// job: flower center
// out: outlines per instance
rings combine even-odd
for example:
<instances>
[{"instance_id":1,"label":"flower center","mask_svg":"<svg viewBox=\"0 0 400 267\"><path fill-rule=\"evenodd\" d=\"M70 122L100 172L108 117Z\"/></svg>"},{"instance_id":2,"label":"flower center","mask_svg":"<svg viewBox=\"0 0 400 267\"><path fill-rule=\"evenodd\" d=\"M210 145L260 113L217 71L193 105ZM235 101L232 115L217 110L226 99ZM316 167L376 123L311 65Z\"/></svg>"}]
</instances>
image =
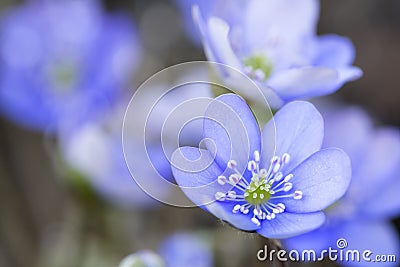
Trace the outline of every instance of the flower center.
<instances>
[{"instance_id":1,"label":"flower center","mask_svg":"<svg viewBox=\"0 0 400 267\"><path fill-rule=\"evenodd\" d=\"M247 214L252 210L253 216L250 220L259 227L261 221L274 219L276 215L284 212L286 207L283 203L279 202L279 199L288 198L292 198L298 200L302 199L302 192L297 190L293 192L293 184L290 182L293 177L291 173L284 175L283 170L290 160L290 154L284 153L281 157L275 156L272 158L268 169L260 168L260 155L258 151L254 151L254 160L249 161L247 169L252 173L251 181L247 181L237 169L237 164L235 160L230 160L226 166L235 172L228 177L220 176L216 179L220 185L224 185L228 183L234 186L228 193L218 192L214 195L218 201L236 202L237 204L233 207L232 212L237 213Z\"/></svg>"},{"instance_id":2,"label":"flower center","mask_svg":"<svg viewBox=\"0 0 400 267\"><path fill-rule=\"evenodd\" d=\"M53 88L59 92L67 92L71 90L76 84L78 79L78 73L76 68L72 63L68 62L58 62L54 64L49 68L49 73L51 81Z\"/></svg>"},{"instance_id":3,"label":"flower center","mask_svg":"<svg viewBox=\"0 0 400 267\"><path fill-rule=\"evenodd\" d=\"M251 77L259 80L262 81L266 80L271 74L273 68L271 63L265 56L258 54L252 56L245 59L244 62L245 67L244 69L246 74Z\"/></svg>"},{"instance_id":4,"label":"flower center","mask_svg":"<svg viewBox=\"0 0 400 267\"><path fill-rule=\"evenodd\" d=\"M266 184L263 180L253 179L253 177L250 183L246 188L244 195L244 197L245 201L252 205L258 205L262 204L266 202L270 199L271 195L270 191L271 187L271 183L270 182Z\"/></svg>"}]
</instances>

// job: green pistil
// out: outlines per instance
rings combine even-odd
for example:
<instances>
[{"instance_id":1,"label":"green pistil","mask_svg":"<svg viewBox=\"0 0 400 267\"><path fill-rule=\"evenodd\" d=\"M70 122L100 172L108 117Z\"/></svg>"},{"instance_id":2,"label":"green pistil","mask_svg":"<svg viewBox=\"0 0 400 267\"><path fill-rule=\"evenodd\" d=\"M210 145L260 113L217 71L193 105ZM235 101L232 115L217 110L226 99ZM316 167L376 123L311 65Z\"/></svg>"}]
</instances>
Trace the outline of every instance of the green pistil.
<instances>
[{"instance_id":1,"label":"green pistil","mask_svg":"<svg viewBox=\"0 0 400 267\"><path fill-rule=\"evenodd\" d=\"M259 182L258 179L252 179L250 185L246 188L244 196L246 201L254 206L262 204L266 202L270 199L271 195L270 191L271 187L271 183L266 184L264 179L261 179Z\"/></svg>"},{"instance_id":2,"label":"green pistil","mask_svg":"<svg viewBox=\"0 0 400 267\"><path fill-rule=\"evenodd\" d=\"M266 57L262 55L257 54L255 55L254 55L245 59L244 62L245 66L251 67L252 71L255 72L256 70L260 70L262 71L264 75L264 79L266 79L270 76L273 67L271 63Z\"/></svg>"},{"instance_id":3,"label":"green pistil","mask_svg":"<svg viewBox=\"0 0 400 267\"><path fill-rule=\"evenodd\" d=\"M74 86L77 80L77 74L76 70L73 65L69 64L61 63L62 64L57 64L51 69L51 73L49 74L53 77L52 78L54 85L54 87L61 91L67 91L72 87Z\"/></svg>"}]
</instances>

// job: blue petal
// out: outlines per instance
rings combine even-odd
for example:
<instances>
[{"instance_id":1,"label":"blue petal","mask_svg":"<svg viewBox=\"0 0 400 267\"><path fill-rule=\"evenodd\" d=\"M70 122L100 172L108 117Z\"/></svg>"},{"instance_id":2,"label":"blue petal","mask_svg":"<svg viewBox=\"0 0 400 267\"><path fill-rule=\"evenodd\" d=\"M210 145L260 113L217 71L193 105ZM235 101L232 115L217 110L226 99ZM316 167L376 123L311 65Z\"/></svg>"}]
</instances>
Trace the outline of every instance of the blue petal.
<instances>
[{"instance_id":1,"label":"blue petal","mask_svg":"<svg viewBox=\"0 0 400 267\"><path fill-rule=\"evenodd\" d=\"M292 180L294 190L300 190L303 194L303 198L300 200L296 200L292 198L283 198L281 202L285 204L288 212L313 212L321 210L327 207L343 196L347 189L351 178L351 166L349 157L340 149L331 148L329 149L322 150L314 154L292 171L294 176Z\"/></svg>"},{"instance_id":2,"label":"blue petal","mask_svg":"<svg viewBox=\"0 0 400 267\"><path fill-rule=\"evenodd\" d=\"M251 215L237 214L232 213L233 206L238 203L230 202L215 202L215 193L220 192L226 192L232 187L228 185L220 186L216 181L217 177L223 173L220 167L214 162L211 154L206 150L190 147L182 147L175 151L172 156L172 170L176 181L186 195L197 205L208 211L220 219L227 222L240 229L250 231L258 228L255 224L251 222Z\"/></svg>"},{"instance_id":3,"label":"blue petal","mask_svg":"<svg viewBox=\"0 0 400 267\"><path fill-rule=\"evenodd\" d=\"M355 107L343 108L341 109L335 105L331 110L324 109L322 105L320 110L324 117L325 121L325 134L323 147L337 147L342 149L349 155L352 160L352 165L355 166L355 162L360 157L360 153L364 153L365 146L367 145L372 131L372 124L370 119L366 113L362 109Z\"/></svg>"},{"instance_id":4,"label":"blue petal","mask_svg":"<svg viewBox=\"0 0 400 267\"><path fill-rule=\"evenodd\" d=\"M209 60L219 62L230 66L239 69L241 65L239 60L233 51L230 42L228 34L229 34L229 25L223 20L216 17L212 17L205 21L201 15L198 6L194 6L193 11L193 17L199 28L200 33L202 37L202 41L206 55Z\"/></svg>"},{"instance_id":5,"label":"blue petal","mask_svg":"<svg viewBox=\"0 0 400 267\"><path fill-rule=\"evenodd\" d=\"M255 150L260 151L261 143L260 132L256 121L250 109L242 98L233 94L226 94L216 98L210 103L205 114L203 138L207 138L213 142L205 142L209 151L216 155L216 161L221 169L225 169L229 160L234 159L238 164L238 169L242 171L247 167L248 159L253 156Z\"/></svg>"},{"instance_id":6,"label":"blue petal","mask_svg":"<svg viewBox=\"0 0 400 267\"><path fill-rule=\"evenodd\" d=\"M312 50L316 51L313 59L313 63L318 66L323 66L335 68L339 68L353 63L355 55L355 49L352 43L348 38L332 34L319 37L315 40L315 48Z\"/></svg>"},{"instance_id":7,"label":"blue petal","mask_svg":"<svg viewBox=\"0 0 400 267\"><path fill-rule=\"evenodd\" d=\"M372 137L365 154L354 173L354 186L362 190L358 192L364 197L364 201L360 204L361 213L369 216L383 218L381 217L389 218L400 214L400 198L397 196L400 188L400 180L398 174L400 170L400 133L398 129L388 127L377 130Z\"/></svg>"},{"instance_id":8,"label":"blue petal","mask_svg":"<svg viewBox=\"0 0 400 267\"><path fill-rule=\"evenodd\" d=\"M318 253L328 248L331 244L330 240L331 240L332 231L331 228L326 227L326 222L324 225L317 229L307 233L297 236L290 238L284 240L283 244L287 250L293 250L302 251L311 249Z\"/></svg>"},{"instance_id":9,"label":"blue petal","mask_svg":"<svg viewBox=\"0 0 400 267\"><path fill-rule=\"evenodd\" d=\"M211 249L211 244L209 244L208 240L199 235L199 236L194 234L182 232L177 233L172 235L163 241L159 250L162 257L166 261L166 266L171 267L186 267L191 266L196 267L209 267L213 266L213 257Z\"/></svg>"},{"instance_id":10,"label":"blue petal","mask_svg":"<svg viewBox=\"0 0 400 267\"><path fill-rule=\"evenodd\" d=\"M315 34L319 11L319 6L318 1L312 0L299 0L295 1L289 0L257 0L255 1L250 1L244 15L245 19L245 28L243 32L246 34L245 40L256 47L265 44L265 41L273 34L279 33L283 40L287 40L289 42L296 42L306 36L309 36Z\"/></svg>"},{"instance_id":11,"label":"blue petal","mask_svg":"<svg viewBox=\"0 0 400 267\"><path fill-rule=\"evenodd\" d=\"M263 161L267 162L275 155L281 156L285 153L289 153L291 157L290 163L286 166L285 171L290 171L311 155L320 149L323 139L323 120L321 115L312 104L302 101L296 101L286 105L274 115L273 120L269 121L263 130L262 137L263 135Z\"/></svg>"},{"instance_id":12,"label":"blue petal","mask_svg":"<svg viewBox=\"0 0 400 267\"><path fill-rule=\"evenodd\" d=\"M257 230L258 233L268 238L287 238L305 233L313 230L321 226L325 219L325 215L321 212L309 213L301 214L285 212L284 213L278 214L275 219L263 221L261 228Z\"/></svg>"},{"instance_id":13,"label":"blue petal","mask_svg":"<svg viewBox=\"0 0 400 267\"><path fill-rule=\"evenodd\" d=\"M280 97L281 97L287 101L290 101L299 98L305 98L319 96L331 93L332 92L337 89L336 86L340 80L339 81L340 75L336 69L327 67L303 67L299 68L291 68L277 72L267 80L267 84L275 90L276 90Z\"/></svg>"},{"instance_id":14,"label":"blue petal","mask_svg":"<svg viewBox=\"0 0 400 267\"><path fill-rule=\"evenodd\" d=\"M376 131L370 139L362 158L360 159L359 166L355 166L353 176L356 177L363 189L372 189L376 188L378 193L389 186L392 179L395 180L397 177L390 176L399 169L400 155L400 133L398 129L388 127L386 128L382 128Z\"/></svg>"},{"instance_id":15,"label":"blue petal","mask_svg":"<svg viewBox=\"0 0 400 267\"><path fill-rule=\"evenodd\" d=\"M311 249L315 251L319 257L321 251L330 249L337 250L343 250L344 258L348 250L359 250L361 262L349 261L338 261L341 265L348 266L371 266L375 264L379 266L396 266L392 263L380 264L372 262L365 262L362 258L362 254L365 250L369 250L373 252L371 256L372 260L377 255L396 255L397 259L399 256L399 244L396 231L389 223L383 222L368 222L366 223L358 221L353 222L342 222L329 226L325 225L318 229L309 233L291 238L283 241L287 248L291 250L294 249L300 252ZM338 249L338 240L343 239L347 242L347 247L344 249Z\"/></svg>"},{"instance_id":16,"label":"blue petal","mask_svg":"<svg viewBox=\"0 0 400 267\"><path fill-rule=\"evenodd\" d=\"M340 238L346 238L348 245L346 250L358 250L362 254L363 251L370 250L373 254L369 257L374 260L376 255L395 255L397 260L400 255L399 253L400 249L397 232L393 226L386 222L359 222L357 223L345 224L338 233ZM375 262L367 262L363 260L361 255L361 261L360 262L352 261L340 263L346 266L397 266L397 262L381 262L383 263Z\"/></svg>"}]
</instances>

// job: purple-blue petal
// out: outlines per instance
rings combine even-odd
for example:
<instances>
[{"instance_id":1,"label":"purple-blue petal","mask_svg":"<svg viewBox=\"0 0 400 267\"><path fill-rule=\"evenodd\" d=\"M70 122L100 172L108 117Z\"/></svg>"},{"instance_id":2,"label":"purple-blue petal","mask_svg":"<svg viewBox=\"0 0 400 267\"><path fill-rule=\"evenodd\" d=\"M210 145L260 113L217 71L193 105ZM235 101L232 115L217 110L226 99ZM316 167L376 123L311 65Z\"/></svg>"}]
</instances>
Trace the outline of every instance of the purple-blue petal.
<instances>
[{"instance_id":1,"label":"purple-blue petal","mask_svg":"<svg viewBox=\"0 0 400 267\"><path fill-rule=\"evenodd\" d=\"M226 94L218 97L210 103L206 111L205 116L203 130L203 137L210 140L205 144L211 153L216 155L216 161L222 170L224 171L229 160L234 159L238 164L238 168L241 172L247 167L247 163L250 157L252 157L255 150L260 151L261 145L261 139L258 125L250 109L245 102L240 96L232 94Z\"/></svg>"},{"instance_id":2,"label":"purple-blue petal","mask_svg":"<svg viewBox=\"0 0 400 267\"><path fill-rule=\"evenodd\" d=\"M339 83L340 74L335 68L325 67L307 67L291 68L280 71L272 75L267 81L268 86L276 90L280 97L282 97L285 101L289 101L301 98L306 98L324 95L332 92L338 88L334 87Z\"/></svg>"},{"instance_id":3,"label":"purple-blue petal","mask_svg":"<svg viewBox=\"0 0 400 267\"><path fill-rule=\"evenodd\" d=\"M321 36L315 39L315 46L313 49L315 54L313 59L313 63L318 66L325 66L335 68L339 68L353 63L355 55L355 50L354 46L350 40L346 37L340 36L333 34Z\"/></svg>"},{"instance_id":4,"label":"purple-blue petal","mask_svg":"<svg viewBox=\"0 0 400 267\"><path fill-rule=\"evenodd\" d=\"M359 250L361 255L366 250L371 251L370 259L375 260L376 255L394 255L397 260L400 256L400 244L397 232L391 224L387 222L359 222L355 223L349 223L342 226L338 232L338 238L345 238L348 244L347 248L343 251L352 250ZM397 262L366 262L360 255L361 260L359 262L355 261L347 261L339 262L343 265L348 266L389 266L397 266Z\"/></svg>"},{"instance_id":5,"label":"purple-blue petal","mask_svg":"<svg viewBox=\"0 0 400 267\"><path fill-rule=\"evenodd\" d=\"M298 0L294 1L288 0L256 0L254 1L249 1L247 10L245 10L244 17L245 17L244 24L245 41L255 47L265 44L265 40L269 33L271 35L278 33L282 36L283 39L293 43L305 37L315 34L317 22L319 14L319 5L318 1L312 0ZM263 31L263 35L259 33Z\"/></svg>"},{"instance_id":6,"label":"purple-blue petal","mask_svg":"<svg viewBox=\"0 0 400 267\"><path fill-rule=\"evenodd\" d=\"M263 141L263 150L262 154L264 162L268 162L274 155L281 156L285 153L291 154L291 162L285 167L285 171L290 171L311 155L320 149L323 141L323 121L322 117L315 107L308 102L300 101L295 101L286 105L276 113L273 119L267 123L262 133Z\"/></svg>"},{"instance_id":7,"label":"purple-blue petal","mask_svg":"<svg viewBox=\"0 0 400 267\"><path fill-rule=\"evenodd\" d=\"M362 109L355 107L341 108L337 106L333 106L329 111L321 105L321 109L320 110L324 117L325 125L325 131L323 147L337 147L342 149L351 157L353 166L355 166L358 157L364 153L365 147L371 136L372 130L372 124L370 119L366 113Z\"/></svg>"},{"instance_id":8,"label":"purple-blue petal","mask_svg":"<svg viewBox=\"0 0 400 267\"><path fill-rule=\"evenodd\" d=\"M351 165L349 157L342 150L334 148L325 149L315 153L291 172L294 176L291 182L293 185L294 190L298 190L302 192L303 196L301 200L296 200L292 198L284 198L280 201L286 205L286 210L290 212L312 212L319 211L327 207L343 196L347 189L351 178Z\"/></svg>"},{"instance_id":9,"label":"purple-blue petal","mask_svg":"<svg viewBox=\"0 0 400 267\"><path fill-rule=\"evenodd\" d=\"M282 242L287 250L293 250L302 251L311 249L318 253L327 248L331 245L331 241L332 229L325 226L326 222L324 225L317 229L307 233L301 235L286 239Z\"/></svg>"},{"instance_id":10,"label":"purple-blue petal","mask_svg":"<svg viewBox=\"0 0 400 267\"><path fill-rule=\"evenodd\" d=\"M267 220L263 221L261 228L257 230L258 233L268 238L288 238L293 236L300 235L313 230L319 227L323 224L325 220L325 216L322 212L308 213L301 214L285 212L277 215L276 218L269 221Z\"/></svg>"}]
</instances>

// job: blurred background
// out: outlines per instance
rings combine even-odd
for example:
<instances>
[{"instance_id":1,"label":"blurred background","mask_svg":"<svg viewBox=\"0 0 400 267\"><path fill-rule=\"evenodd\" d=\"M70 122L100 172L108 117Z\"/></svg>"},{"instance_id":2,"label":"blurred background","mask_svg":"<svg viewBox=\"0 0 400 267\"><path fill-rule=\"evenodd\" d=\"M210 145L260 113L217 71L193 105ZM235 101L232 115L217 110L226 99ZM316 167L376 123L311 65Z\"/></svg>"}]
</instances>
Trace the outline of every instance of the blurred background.
<instances>
[{"instance_id":1,"label":"blurred background","mask_svg":"<svg viewBox=\"0 0 400 267\"><path fill-rule=\"evenodd\" d=\"M114 192L108 192L102 184L94 186L84 178L91 172L68 168L81 151L64 152L75 142L83 150L87 142L83 146L68 138L57 139L54 129L43 128L42 115L32 115L37 111L24 102L25 113L33 116L25 121L18 116L0 116L0 266L86 266L117 266L123 257L138 250L149 249L162 253L162 242L172 234L179 232L194 233L204 246L204 253L197 256L204 259L212 256L215 266L266 266L256 260L256 253L266 241L255 234L243 233L219 222L211 215L198 208L185 209L154 203L139 205L120 205L123 200L109 201L105 195L113 199ZM88 131L77 118L91 118L95 121L102 121L110 111L119 115L118 109L109 99L118 98L125 106L135 89L150 76L163 68L182 62L205 59L202 48L192 42L185 32L184 21L175 2L171 1L117 0L104 0L94 4L82 14L93 17L94 24L103 26L95 28L96 36L89 36L84 31L92 32L93 25L84 25L77 19L74 24L67 24L75 19L56 7L53 20L59 19L65 27L58 33L61 37L48 33L46 29L51 23L38 19L44 11L36 7L19 9L30 1L2 0L0 4L1 38L3 58L0 64L0 80L7 75L18 78L4 82L1 86L27 87L25 80L34 75L37 84L42 71L35 67L35 72L27 74L28 62L36 60L32 51L23 57L26 62L5 58L4 54L27 45L26 40L18 39L13 44L6 30L16 25L32 25L45 39L44 58L66 56L70 59L82 52L92 66L76 61L80 73L89 73L90 81L72 81L75 85L90 88L94 84L106 84L102 90L108 100L95 109L97 114L92 114L90 100L75 101L69 94L49 98L57 106L53 118L68 117L67 128L78 129L83 136ZM335 33L349 37L357 48L355 64L363 69L364 75L361 79L347 84L333 97L352 104L360 105L371 114L377 125L389 125L400 126L400 83L397 72L400 68L400 16L400 2L396 0L338 0L334 1L322 0L319 33ZM56 66L57 85L62 92L64 82L70 85L70 72ZM71 35L69 48L51 49L63 43L63 37L69 34L68 27L82 31L82 35ZM88 157L100 157L99 145L88 146ZM88 130L101 139L106 131L95 127ZM67 102L76 105L72 110L57 110ZM117 70L113 78L103 74L99 79L94 72L108 73ZM119 87L119 96L113 96L109 87ZM42 113L49 115L54 108L49 104L49 110ZM71 156L64 160L59 155L63 153ZM88 107L84 112L78 109L80 105ZM115 55L124 50L121 60ZM30 101L40 96L25 96ZM122 67L124 77L117 76ZM107 68L99 68L104 60ZM9 109L3 114L12 114L13 110ZM88 99L93 96L88 88ZM399 227L400 223L398 219L393 221ZM18 68L8 65L16 63ZM116 42L109 42L111 37Z\"/></svg>"}]
</instances>

